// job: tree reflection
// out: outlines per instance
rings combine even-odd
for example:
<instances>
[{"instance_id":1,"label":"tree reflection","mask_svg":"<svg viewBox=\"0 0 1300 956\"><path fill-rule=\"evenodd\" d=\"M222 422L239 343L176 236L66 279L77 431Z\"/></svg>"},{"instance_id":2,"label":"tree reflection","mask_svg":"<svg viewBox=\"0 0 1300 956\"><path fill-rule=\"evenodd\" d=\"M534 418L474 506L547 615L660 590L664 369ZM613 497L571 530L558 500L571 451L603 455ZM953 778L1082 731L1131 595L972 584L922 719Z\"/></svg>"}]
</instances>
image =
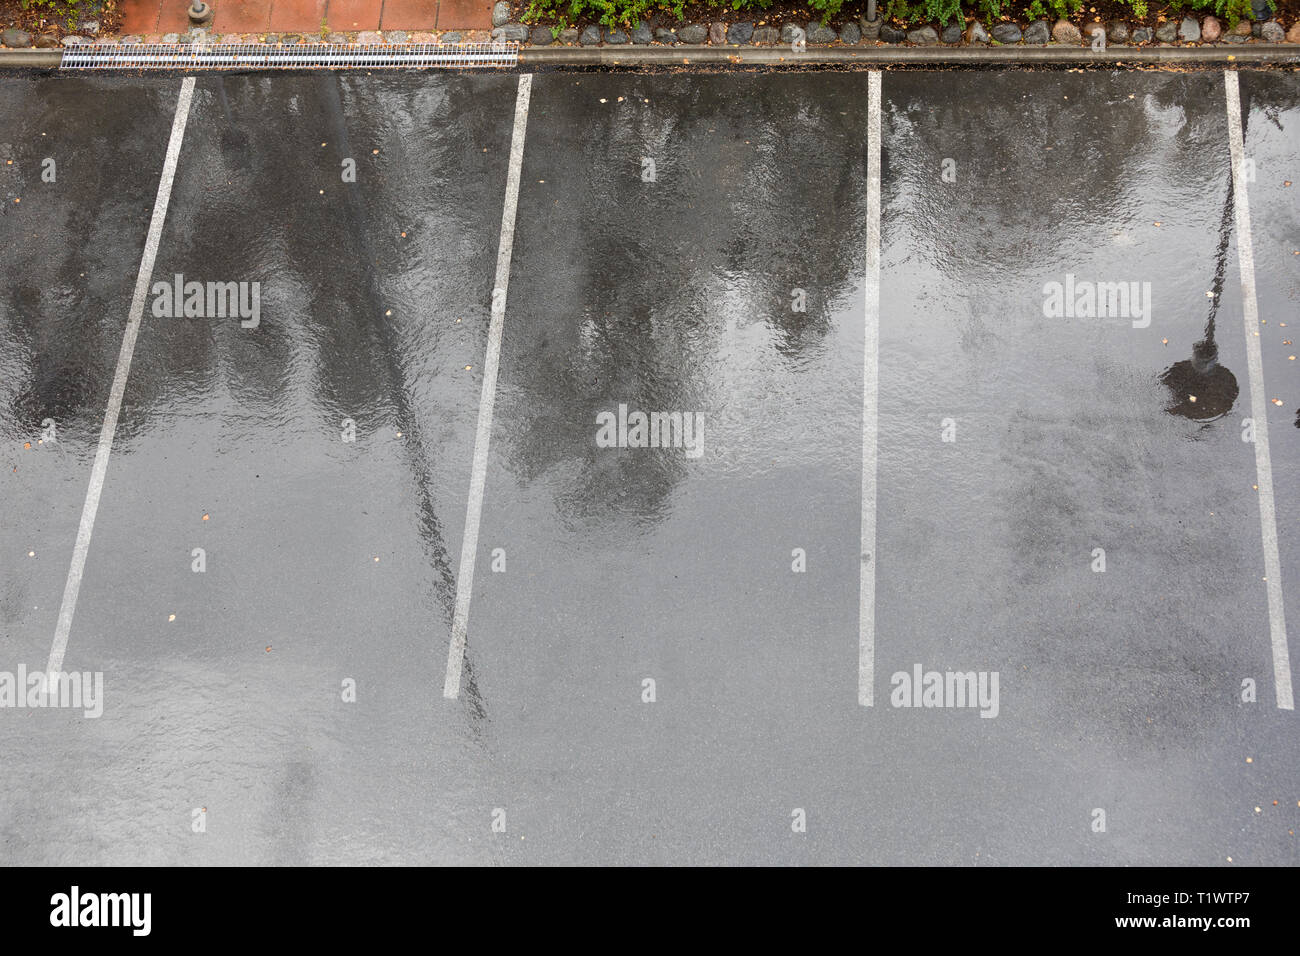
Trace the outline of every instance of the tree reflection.
<instances>
[{"instance_id":1,"label":"tree reflection","mask_svg":"<svg viewBox=\"0 0 1300 956\"><path fill-rule=\"evenodd\" d=\"M595 415L626 401L643 410L704 412L707 419L745 413L730 404L768 368L806 363L832 329L834 315L852 307L864 263L865 177L857 157L866 151L866 75L800 77L734 74L687 77L582 77L566 89L549 88L543 111L532 114L513 270L507 352L517 357L503 381L512 407L494 435L513 474L524 485L550 473L556 476L553 492L561 518L573 527L658 521L688 466L680 453L601 451L594 445ZM807 311L792 310L792 289L807 290ZM643 157L656 163L656 181L642 182Z\"/></svg>"}]
</instances>

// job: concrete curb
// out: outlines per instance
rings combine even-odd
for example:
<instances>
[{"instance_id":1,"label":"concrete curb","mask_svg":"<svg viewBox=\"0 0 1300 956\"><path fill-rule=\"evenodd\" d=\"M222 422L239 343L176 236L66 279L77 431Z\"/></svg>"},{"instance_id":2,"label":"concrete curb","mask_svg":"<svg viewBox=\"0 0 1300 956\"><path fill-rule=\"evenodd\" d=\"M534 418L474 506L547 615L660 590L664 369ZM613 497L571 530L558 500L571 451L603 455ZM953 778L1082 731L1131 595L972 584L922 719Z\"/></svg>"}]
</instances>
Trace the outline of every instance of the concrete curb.
<instances>
[{"instance_id":1,"label":"concrete curb","mask_svg":"<svg viewBox=\"0 0 1300 956\"><path fill-rule=\"evenodd\" d=\"M1230 47L1121 47L1097 53L1082 45L1037 47L846 47L810 48L796 55L789 46L769 47L741 46L686 46L662 47L520 48L519 57L520 68L557 69L572 67L633 69L678 66L759 66L768 68L841 67L885 68L896 67L932 68L941 66L983 68L1090 66L1107 68L1158 65L1213 68L1235 65L1300 66L1300 45L1253 45Z\"/></svg>"},{"instance_id":2,"label":"concrete curb","mask_svg":"<svg viewBox=\"0 0 1300 956\"><path fill-rule=\"evenodd\" d=\"M62 49L5 49L0 51L0 69L55 69L59 66L62 55Z\"/></svg>"},{"instance_id":3,"label":"concrete curb","mask_svg":"<svg viewBox=\"0 0 1300 956\"><path fill-rule=\"evenodd\" d=\"M1220 69L1230 65L1300 67L1300 44L1253 44L1230 46L1119 47L1096 53L1086 46L922 47L879 46L811 48L796 54L787 46L558 47L520 48L518 60L520 70L605 69L633 70L678 67L755 67L785 69L835 68L1014 68L1166 66L1190 69ZM62 50L4 50L0 50L0 69L54 70L60 66Z\"/></svg>"}]
</instances>

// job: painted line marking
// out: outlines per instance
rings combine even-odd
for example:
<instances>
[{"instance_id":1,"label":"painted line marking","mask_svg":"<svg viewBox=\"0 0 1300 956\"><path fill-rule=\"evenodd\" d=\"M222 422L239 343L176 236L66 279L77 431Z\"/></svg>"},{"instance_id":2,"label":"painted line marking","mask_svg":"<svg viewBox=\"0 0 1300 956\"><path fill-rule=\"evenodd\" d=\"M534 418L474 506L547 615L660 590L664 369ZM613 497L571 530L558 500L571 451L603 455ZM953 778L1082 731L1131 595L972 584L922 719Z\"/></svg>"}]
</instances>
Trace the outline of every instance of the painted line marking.
<instances>
[{"instance_id":1,"label":"painted line marking","mask_svg":"<svg viewBox=\"0 0 1300 956\"><path fill-rule=\"evenodd\" d=\"M1238 76L1235 71L1224 71L1232 172L1232 180L1243 310L1251 394L1251 412L1255 425L1255 451L1259 505L1265 569L1277 708L1292 710L1294 706L1281 579L1279 548L1275 511L1270 448L1268 435L1266 394L1264 386L1255 280L1252 234L1246 182L1243 175L1244 147Z\"/></svg>"},{"instance_id":2,"label":"painted line marking","mask_svg":"<svg viewBox=\"0 0 1300 956\"><path fill-rule=\"evenodd\" d=\"M164 164L131 305L95 457L46 672L47 680L58 675L62 668L94 524L110 458L116 428L144 310L146 298L170 199L171 190L191 105L195 79L188 76L182 81Z\"/></svg>"},{"instance_id":3,"label":"painted line marking","mask_svg":"<svg viewBox=\"0 0 1300 956\"><path fill-rule=\"evenodd\" d=\"M473 459L470 489L457 585L455 609L443 691L444 698L455 699L459 694L483 500L509 278L523 153L530 97L532 74L522 74L519 79L509 165L493 294L493 301Z\"/></svg>"},{"instance_id":4,"label":"painted line marking","mask_svg":"<svg viewBox=\"0 0 1300 956\"><path fill-rule=\"evenodd\" d=\"M878 402L878 361L881 235L880 230L881 196L881 71L871 71L869 75L868 176L867 244L865 276L862 484L860 571L858 699L860 706L873 706L875 621L877 464Z\"/></svg>"}]
</instances>

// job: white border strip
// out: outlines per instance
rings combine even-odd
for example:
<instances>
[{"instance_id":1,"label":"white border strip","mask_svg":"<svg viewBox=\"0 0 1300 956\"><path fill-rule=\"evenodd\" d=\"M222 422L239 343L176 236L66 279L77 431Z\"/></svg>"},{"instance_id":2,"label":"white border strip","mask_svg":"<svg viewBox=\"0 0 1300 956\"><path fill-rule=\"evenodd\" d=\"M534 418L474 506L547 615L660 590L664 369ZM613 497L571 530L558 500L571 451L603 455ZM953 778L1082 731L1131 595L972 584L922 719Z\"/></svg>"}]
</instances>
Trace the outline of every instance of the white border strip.
<instances>
[{"instance_id":1,"label":"white border strip","mask_svg":"<svg viewBox=\"0 0 1300 956\"><path fill-rule=\"evenodd\" d=\"M858 703L867 707L873 706L875 619L877 467L878 397L878 363L881 236L881 71L870 71L869 78L867 250L865 271L863 421L859 630Z\"/></svg>"},{"instance_id":2,"label":"white border strip","mask_svg":"<svg viewBox=\"0 0 1300 956\"><path fill-rule=\"evenodd\" d=\"M1292 710L1294 706L1286 628L1267 421L1267 408L1259 333L1260 328L1256 295L1252 234L1246 182L1243 175L1244 147L1238 76L1235 71L1225 71L1225 87L1232 169L1232 180L1244 322L1251 395L1251 411L1255 427L1255 451L1258 492L1277 708Z\"/></svg>"},{"instance_id":3,"label":"white border strip","mask_svg":"<svg viewBox=\"0 0 1300 956\"><path fill-rule=\"evenodd\" d=\"M519 79L491 314L478 420L453 622L443 693L446 699L455 699L459 694L482 508L509 279L525 136L529 106L532 74L522 74Z\"/></svg>"},{"instance_id":4,"label":"white border strip","mask_svg":"<svg viewBox=\"0 0 1300 956\"><path fill-rule=\"evenodd\" d=\"M94 524L112 449L116 428L144 310L145 302L169 202L174 176L189 115L195 81L192 76L182 81L164 164L131 305L97 449L46 671L47 678L56 678L62 667Z\"/></svg>"}]
</instances>

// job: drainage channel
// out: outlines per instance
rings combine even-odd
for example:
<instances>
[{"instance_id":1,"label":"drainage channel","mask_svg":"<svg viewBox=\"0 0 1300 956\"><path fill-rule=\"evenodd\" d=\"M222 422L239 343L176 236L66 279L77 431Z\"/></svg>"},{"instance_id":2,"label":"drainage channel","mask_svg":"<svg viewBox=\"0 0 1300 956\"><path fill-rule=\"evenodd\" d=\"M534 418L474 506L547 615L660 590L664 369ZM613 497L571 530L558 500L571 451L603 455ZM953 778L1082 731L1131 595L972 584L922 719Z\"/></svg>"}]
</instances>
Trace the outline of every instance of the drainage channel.
<instances>
[{"instance_id":1,"label":"drainage channel","mask_svg":"<svg viewBox=\"0 0 1300 956\"><path fill-rule=\"evenodd\" d=\"M514 68L518 62L518 43L493 43L383 45L307 44L276 46L248 44L147 44L128 46L74 47L63 51L60 70L140 70L305 69L402 69L488 67Z\"/></svg>"}]
</instances>

